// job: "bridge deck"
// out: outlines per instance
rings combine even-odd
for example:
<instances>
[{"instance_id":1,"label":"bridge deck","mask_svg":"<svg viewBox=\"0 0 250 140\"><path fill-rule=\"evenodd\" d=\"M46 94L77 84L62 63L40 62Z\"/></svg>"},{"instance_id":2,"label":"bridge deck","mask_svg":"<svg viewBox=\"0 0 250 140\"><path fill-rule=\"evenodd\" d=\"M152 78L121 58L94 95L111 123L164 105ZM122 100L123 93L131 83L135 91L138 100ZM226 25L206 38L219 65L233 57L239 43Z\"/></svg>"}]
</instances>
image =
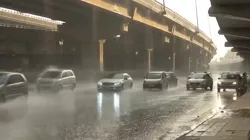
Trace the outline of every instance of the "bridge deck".
<instances>
[{"instance_id":1,"label":"bridge deck","mask_svg":"<svg viewBox=\"0 0 250 140\"><path fill-rule=\"evenodd\" d=\"M0 6L0 26L8 27L23 28L33 29L40 30L57 31L58 27L58 25L62 25L63 23L64 22L58 21L57 21L47 18L39 16L26 13L24 13L17 11L5 8L1 8Z\"/></svg>"}]
</instances>

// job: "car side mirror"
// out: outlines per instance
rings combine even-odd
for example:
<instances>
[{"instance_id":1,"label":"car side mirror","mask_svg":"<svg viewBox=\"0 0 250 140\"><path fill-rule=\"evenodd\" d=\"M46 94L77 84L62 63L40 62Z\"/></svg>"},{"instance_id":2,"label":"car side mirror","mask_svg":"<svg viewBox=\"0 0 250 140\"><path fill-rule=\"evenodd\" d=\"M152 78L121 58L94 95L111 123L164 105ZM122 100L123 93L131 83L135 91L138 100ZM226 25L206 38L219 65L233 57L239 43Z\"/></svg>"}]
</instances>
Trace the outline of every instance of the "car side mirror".
<instances>
[{"instance_id":1,"label":"car side mirror","mask_svg":"<svg viewBox=\"0 0 250 140\"><path fill-rule=\"evenodd\" d=\"M187 79L190 79L191 77L189 75Z\"/></svg>"},{"instance_id":2,"label":"car side mirror","mask_svg":"<svg viewBox=\"0 0 250 140\"><path fill-rule=\"evenodd\" d=\"M125 76L124 80L128 80L127 76L126 78Z\"/></svg>"},{"instance_id":3,"label":"car side mirror","mask_svg":"<svg viewBox=\"0 0 250 140\"><path fill-rule=\"evenodd\" d=\"M220 80L222 78L217 78Z\"/></svg>"}]
</instances>

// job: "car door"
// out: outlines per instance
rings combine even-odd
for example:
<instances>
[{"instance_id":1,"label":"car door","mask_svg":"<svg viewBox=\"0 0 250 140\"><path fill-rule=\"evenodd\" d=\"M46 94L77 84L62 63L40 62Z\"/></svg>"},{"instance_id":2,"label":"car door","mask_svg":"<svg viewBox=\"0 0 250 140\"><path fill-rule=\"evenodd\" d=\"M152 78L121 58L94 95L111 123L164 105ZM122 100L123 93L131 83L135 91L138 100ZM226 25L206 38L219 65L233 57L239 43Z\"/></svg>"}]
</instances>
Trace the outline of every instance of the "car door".
<instances>
[{"instance_id":1,"label":"car door","mask_svg":"<svg viewBox=\"0 0 250 140\"><path fill-rule=\"evenodd\" d=\"M166 86L168 85L168 81L166 73L162 73L162 75L163 85Z\"/></svg>"},{"instance_id":2,"label":"car door","mask_svg":"<svg viewBox=\"0 0 250 140\"><path fill-rule=\"evenodd\" d=\"M17 96L23 94L24 94L24 93L26 89L26 83L22 77L23 76L16 74L12 74L14 75L10 75L7 82L6 87L6 98L11 98L15 96Z\"/></svg>"},{"instance_id":3,"label":"car door","mask_svg":"<svg viewBox=\"0 0 250 140\"><path fill-rule=\"evenodd\" d=\"M171 77L172 85L175 86L177 85L177 78L175 74L173 73L170 74Z\"/></svg>"},{"instance_id":4,"label":"car door","mask_svg":"<svg viewBox=\"0 0 250 140\"><path fill-rule=\"evenodd\" d=\"M208 74L207 75L209 86L213 85L213 81L212 77Z\"/></svg>"},{"instance_id":5,"label":"car door","mask_svg":"<svg viewBox=\"0 0 250 140\"><path fill-rule=\"evenodd\" d=\"M125 78L127 78L128 83L127 81L128 85L129 88L133 86L133 80L130 75L126 74L125 73Z\"/></svg>"},{"instance_id":6,"label":"car door","mask_svg":"<svg viewBox=\"0 0 250 140\"><path fill-rule=\"evenodd\" d=\"M75 77L72 71L69 71L67 72L68 74L67 73L69 81L69 86L71 86L75 84Z\"/></svg>"},{"instance_id":7,"label":"car door","mask_svg":"<svg viewBox=\"0 0 250 140\"><path fill-rule=\"evenodd\" d=\"M129 77L127 74L124 74L123 77L124 83L124 87L127 88L130 86L130 82Z\"/></svg>"},{"instance_id":8,"label":"car door","mask_svg":"<svg viewBox=\"0 0 250 140\"><path fill-rule=\"evenodd\" d=\"M16 94L17 90L15 83L15 79L13 78L16 78L12 75L10 75L7 80L5 87L5 91L4 95L6 99L9 98L13 97L15 94Z\"/></svg>"},{"instance_id":9,"label":"car door","mask_svg":"<svg viewBox=\"0 0 250 140\"><path fill-rule=\"evenodd\" d=\"M166 75L167 81L168 79L168 83L171 87L172 85L172 79L170 73L165 73Z\"/></svg>"},{"instance_id":10,"label":"car door","mask_svg":"<svg viewBox=\"0 0 250 140\"><path fill-rule=\"evenodd\" d=\"M18 74L14 76L16 77L15 78L17 83L15 84L17 84L18 92L18 93L16 94L21 95L28 93L28 89L27 85L28 87L27 82L23 75L19 74Z\"/></svg>"},{"instance_id":11,"label":"car door","mask_svg":"<svg viewBox=\"0 0 250 140\"><path fill-rule=\"evenodd\" d=\"M211 79L209 75L210 74L205 74L204 77L206 84L205 82L206 86L210 86L211 84Z\"/></svg>"},{"instance_id":12,"label":"car door","mask_svg":"<svg viewBox=\"0 0 250 140\"><path fill-rule=\"evenodd\" d=\"M61 83L63 87L63 88L67 88L68 86L68 82L69 84L68 80L68 76L67 71L63 71L61 75Z\"/></svg>"}]
</instances>

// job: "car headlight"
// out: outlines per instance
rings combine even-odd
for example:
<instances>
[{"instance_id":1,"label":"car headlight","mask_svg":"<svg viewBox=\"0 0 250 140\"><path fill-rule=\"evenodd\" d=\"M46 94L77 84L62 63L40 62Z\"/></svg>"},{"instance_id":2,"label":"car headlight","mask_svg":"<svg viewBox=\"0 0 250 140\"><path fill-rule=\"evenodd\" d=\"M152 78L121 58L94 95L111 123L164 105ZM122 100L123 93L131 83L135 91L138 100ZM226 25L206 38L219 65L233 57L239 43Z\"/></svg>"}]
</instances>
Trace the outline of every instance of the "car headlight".
<instances>
[{"instance_id":1,"label":"car headlight","mask_svg":"<svg viewBox=\"0 0 250 140\"><path fill-rule=\"evenodd\" d=\"M117 82L119 83L116 83L113 85L117 86L121 84L121 82Z\"/></svg>"},{"instance_id":2,"label":"car headlight","mask_svg":"<svg viewBox=\"0 0 250 140\"><path fill-rule=\"evenodd\" d=\"M101 87L102 83L103 82L98 82L98 86L99 84Z\"/></svg>"},{"instance_id":3,"label":"car headlight","mask_svg":"<svg viewBox=\"0 0 250 140\"><path fill-rule=\"evenodd\" d=\"M238 82L233 82L233 85L236 85L237 83Z\"/></svg>"},{"instance_id":4,"label":"car headlight","mask_svg":"<svg viewBox=\"0 0 250 140\"><path fill-rule=\"evenodd\" d=\"M221 82L218 82L218 84L221 84Z\"/></svg>"}]
</instances>

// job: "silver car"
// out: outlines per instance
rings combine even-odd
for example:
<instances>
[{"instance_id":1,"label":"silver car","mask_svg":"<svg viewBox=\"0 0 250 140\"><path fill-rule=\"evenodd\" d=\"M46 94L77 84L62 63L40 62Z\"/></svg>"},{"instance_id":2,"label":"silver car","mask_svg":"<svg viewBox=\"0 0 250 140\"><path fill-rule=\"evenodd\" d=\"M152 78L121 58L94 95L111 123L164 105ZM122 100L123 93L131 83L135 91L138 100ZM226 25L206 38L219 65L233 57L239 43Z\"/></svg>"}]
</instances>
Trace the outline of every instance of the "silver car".
<instances>
[{"instance_id":1,"label":"silver car","mask_svg":"<svg viewBox=\"0 0 250 140\"><path fill-rule=\"evenodd\" d=\"M238 82L237 77L240 77L240 73L229 72L227 73L222 73L218 79L217 87L217 91L220 92L222 88L225 92L226 90L227 89L234 89L236 90L238 86L239 83Z\"/></svg>"},{"instance_id":2,"label":"silver car","mask_svg":"<svg viewBox=\"0 0 250 140\"><path fill-rule=\"evenodd\" d=\"M126 88L132 88L133 86L133 79L126 73L118 73L116 74L111 74L107 76L103 79L100 80L97 85L97 88L99 91L104 90L118 90L118 91L122 90Z\"/></svg>"},{"instance_id":3,"label":"silver car","mask_svg":"<svg viewBox=\"0 0 250 140\"><path fill-rule=\"evenodd\" d=\"M60 92L64 90L65 89L69 89L74 90L76 86L76 78L74 72L71 70L51 69L53 70L47 70L41 74L41 76L37 79L36 84L37 90L38 92L43 91L47 91Z\"/></svg>"},{"instance_id":4,"label":"silver car","mask_svg":"<svg viewBox=\"0 0 250 140\"><path fill-rule=\"evenodd\" d=\"M166 74L166 72L162 71L155 71L147 73L147 75L145 77L143 84L143 89L149 89L156 88L161 90L166 89L168 89L169 85L168 82L168 78Z\"/></svg>"},{"instance_id":5,"label":"silver car","mask_svg":"<svg viewBox=\"0 0 250 140\"><path fill-rule=\"evenodd\" d=\"M188 90L192 88L193 90L197 90L195 89L200 88L206 90L209 88L212 92L213 88L213 80L211 76L212 75L206 72L202 73L193 73L192 75L188 76L187 82L186 85L186 89Z\"/></svg>"},{"instance_id":6,"label":"silver car","mask_svg":"<svg viewBox=\"0 0 250 140\"><path fill-rule=\"evenodd\" d=\"M24 75L20 73L6 72L0 72L0 100L2 101L6 101L8 99L24 95L28 95L28 84L26 79Z\"/></svg>"}]
</instances>

